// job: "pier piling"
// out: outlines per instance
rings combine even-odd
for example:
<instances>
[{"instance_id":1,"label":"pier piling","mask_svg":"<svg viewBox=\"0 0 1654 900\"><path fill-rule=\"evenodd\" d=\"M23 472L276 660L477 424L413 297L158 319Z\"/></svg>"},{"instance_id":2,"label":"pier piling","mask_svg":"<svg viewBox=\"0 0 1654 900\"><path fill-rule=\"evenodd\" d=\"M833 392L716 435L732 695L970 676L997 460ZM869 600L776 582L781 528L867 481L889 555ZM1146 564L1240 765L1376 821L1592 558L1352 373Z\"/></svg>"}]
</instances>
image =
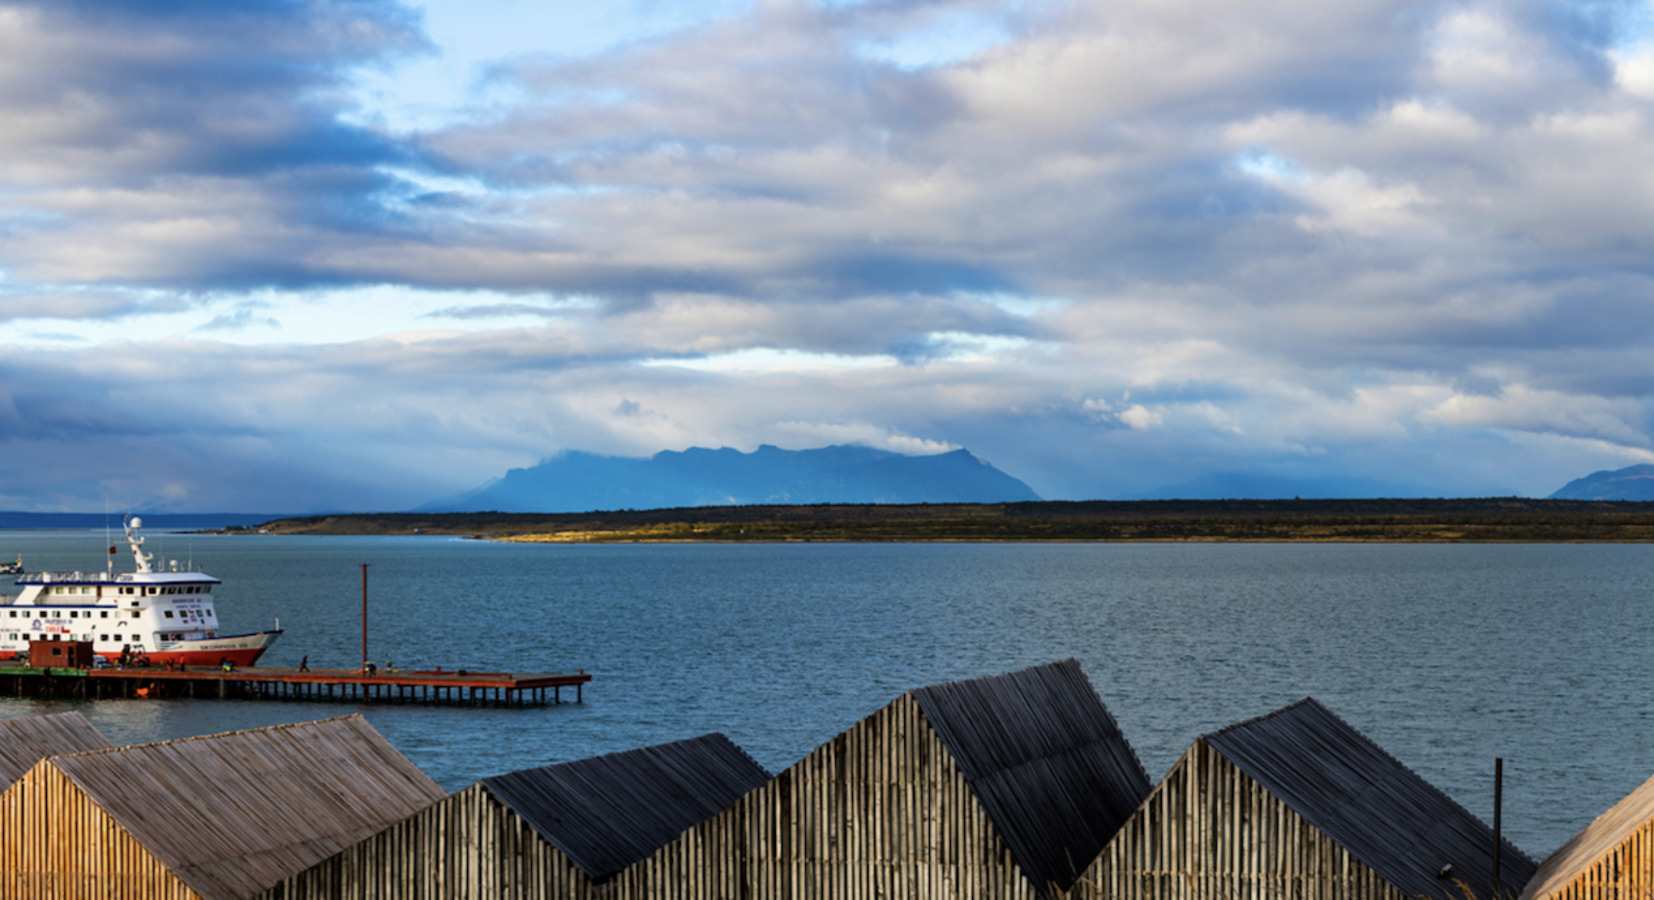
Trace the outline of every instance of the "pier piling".
<instances>
[{"instance_id":1,"label":"pier piling","mask_svg":"<svg viewBox=\"0 0 1654 900\"><path fill-rule=\"evenodd\" d=\"M300 670L273 668L170 670L162 668L39 668L23 666L0 666L0 696L52 699L80 699L182 697L201 699L247 699L307 702L341 702L512 707L548 706L547 688L551 688L550 705L561 705L561 687L574 686L577 703L583 703L583 685L592 679L589 674L532 674L432 671L380 672L371 675L345 670Z\"/></svg>"}]
</instances>

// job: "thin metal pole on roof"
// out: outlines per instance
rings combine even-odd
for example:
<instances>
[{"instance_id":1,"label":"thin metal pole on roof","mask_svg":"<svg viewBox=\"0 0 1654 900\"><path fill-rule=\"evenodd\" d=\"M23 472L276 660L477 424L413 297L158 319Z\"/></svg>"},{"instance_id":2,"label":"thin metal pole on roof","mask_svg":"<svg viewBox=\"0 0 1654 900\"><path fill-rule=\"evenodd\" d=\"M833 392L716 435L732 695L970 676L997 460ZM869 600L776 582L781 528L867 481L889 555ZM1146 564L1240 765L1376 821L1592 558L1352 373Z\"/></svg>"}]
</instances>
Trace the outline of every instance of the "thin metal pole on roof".
<instances>
[{"instance_id":1,"label":"thin metal pole on roof","mask_svg":"<svg viewBox=\"0 0 1654 900\"><path fill-rule=\"evenodd\" d=\"M1494 804L1493 821L1494 844L1492 862L1492 890L1491 897L1495 900L1499 900L1501 893L1502 810L1502 781L1503 757L1496 757L1495 764Z\"/></svg>"}]
</instances>

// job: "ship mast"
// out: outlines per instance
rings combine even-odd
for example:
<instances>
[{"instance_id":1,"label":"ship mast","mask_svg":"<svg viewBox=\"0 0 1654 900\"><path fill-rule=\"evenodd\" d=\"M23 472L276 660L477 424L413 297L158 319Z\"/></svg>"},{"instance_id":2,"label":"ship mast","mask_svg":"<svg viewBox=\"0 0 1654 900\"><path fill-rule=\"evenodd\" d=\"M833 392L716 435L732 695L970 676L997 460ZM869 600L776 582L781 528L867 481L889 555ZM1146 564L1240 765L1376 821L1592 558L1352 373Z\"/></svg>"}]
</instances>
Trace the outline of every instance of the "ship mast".
<instances>
[{"instance_id":1,"label":"ship mast","mask_svg":"<svg viewBox=\"0 0 1654 900\"><path fill-rule=\"evenodd\" d=\"M134 535L135 530L142 528L141 518L134 517L122 520L127 541L135 560L136 574L148 574L153 571L150 564L153 555L144 553L141 548L145 541L145 538Z\"/></svg>"}]
</instances>

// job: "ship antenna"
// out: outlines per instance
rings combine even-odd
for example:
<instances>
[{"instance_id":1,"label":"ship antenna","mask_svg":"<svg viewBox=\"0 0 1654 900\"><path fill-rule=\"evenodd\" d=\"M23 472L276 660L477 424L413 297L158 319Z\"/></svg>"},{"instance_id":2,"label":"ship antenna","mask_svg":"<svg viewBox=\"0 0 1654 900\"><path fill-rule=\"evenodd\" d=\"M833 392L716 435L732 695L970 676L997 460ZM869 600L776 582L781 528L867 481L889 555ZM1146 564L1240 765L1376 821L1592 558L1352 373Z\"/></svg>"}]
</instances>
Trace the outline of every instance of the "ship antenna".
<instances>
[{"instance_id":1,"label":"ship antenna","mask_svg":"<svg viewBox=\"0 0 1654 900\"><path fill-rule=\"evenodd\" d=\"M135 560L136 572L140 574L152 573L150 562L153 556L142 552L142 546L145 541L144 537L134 535L134 531L142 527L141 519L134 517L122 519L127 541Z\"/></svg>"}]
</instances>

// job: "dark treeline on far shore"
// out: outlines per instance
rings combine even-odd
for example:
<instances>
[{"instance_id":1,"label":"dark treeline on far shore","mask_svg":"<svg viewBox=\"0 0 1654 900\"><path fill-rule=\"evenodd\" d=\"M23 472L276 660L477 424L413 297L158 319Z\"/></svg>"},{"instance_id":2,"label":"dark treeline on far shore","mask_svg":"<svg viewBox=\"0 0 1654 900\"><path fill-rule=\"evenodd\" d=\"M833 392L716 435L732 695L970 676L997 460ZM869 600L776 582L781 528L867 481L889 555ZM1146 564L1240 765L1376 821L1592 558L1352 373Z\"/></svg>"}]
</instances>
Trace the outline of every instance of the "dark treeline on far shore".
<instances>
[{"instance_id":1,"label":"dark treeline on far shore","mask_svg":"<svg viewBox=\"0 0 1654 900\"><path fill-rule=\"evenodd\" d=\"M496 512L352 514L285 518L263 523L257 531L285 534L451 534L519 540L589 542L670 541L1308 541L1497 542L1654 541L1654 503L1513 498L1466 499L1059 501L993 504L835 505L757 505L545 514Z\"/></svg>"}]
</instances>

